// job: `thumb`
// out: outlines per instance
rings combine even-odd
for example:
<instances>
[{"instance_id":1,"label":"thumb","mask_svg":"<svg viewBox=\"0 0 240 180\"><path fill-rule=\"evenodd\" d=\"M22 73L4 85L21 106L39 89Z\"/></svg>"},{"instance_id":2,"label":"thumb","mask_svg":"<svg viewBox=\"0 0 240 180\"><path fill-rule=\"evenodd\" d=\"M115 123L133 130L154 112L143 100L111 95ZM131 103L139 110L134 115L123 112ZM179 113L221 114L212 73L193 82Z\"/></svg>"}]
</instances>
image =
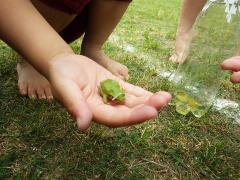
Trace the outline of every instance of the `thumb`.
<instances>
[{"instance_id":1,"label":"thumb","mask_svg":"<svg viewBox=\"0 0 240 180\"><path fill-rule=\"evenodd\" d=\"M61 79L60 82L55 82L52 84L53 90L55 96L65 107L72 116L76 119L78 127L81 131L85 130L90 126L92 118L92 113L86 101L80 88L74 81L67 79Z\"/></svg>"}]
</instances>

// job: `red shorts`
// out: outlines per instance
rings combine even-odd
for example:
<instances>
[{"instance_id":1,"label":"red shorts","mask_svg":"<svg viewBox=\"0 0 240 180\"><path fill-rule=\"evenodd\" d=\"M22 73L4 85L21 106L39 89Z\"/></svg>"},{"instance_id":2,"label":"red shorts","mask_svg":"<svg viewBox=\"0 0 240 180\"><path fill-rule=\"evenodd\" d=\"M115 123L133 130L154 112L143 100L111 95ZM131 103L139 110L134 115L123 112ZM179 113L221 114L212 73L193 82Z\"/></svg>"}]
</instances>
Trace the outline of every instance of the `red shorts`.
<instances>
[{"instance_id":1,"label":"red shorts","mask_svg":"<svg viewBox=\"0 0 240 180\"><path fill-rule=\"evenodd\" d=\"M80 14L83 9L91 0L39 0L50 6L56 9L66 12L70 14ZM123 1L130 2L133 0L116 0L119 1Z\"/></svg>"}]
</instances>

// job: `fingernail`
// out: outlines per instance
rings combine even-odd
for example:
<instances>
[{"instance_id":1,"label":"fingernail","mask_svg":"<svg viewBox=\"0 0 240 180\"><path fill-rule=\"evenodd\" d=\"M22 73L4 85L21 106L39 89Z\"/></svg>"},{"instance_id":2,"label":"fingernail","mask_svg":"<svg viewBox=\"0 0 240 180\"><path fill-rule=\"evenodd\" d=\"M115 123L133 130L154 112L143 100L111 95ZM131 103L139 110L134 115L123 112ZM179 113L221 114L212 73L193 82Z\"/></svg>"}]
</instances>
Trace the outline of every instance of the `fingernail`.
<instances>
[{"instance_id":1,"label":"fingernail","mask_svg":"<svg viewBox=\"0 0 240 180\"><path fill-rule=\"evenodd\" d=\"M172 95L168 92L163 91L158 94L161 95L162 98L164 96L166 100L167 98L167 101L170 101L172 99Z\"/></svg>"},{"instance_id":2,"label":"fingernail","mask_svg":"<svg viewBox=\"0 0 240 180\"><path fill-rule=\"evenodd\" d=\"M84 130L82 126L82 119L81 118L77 118L77 123L78 129L82 132L84 132Z\"/></svg>"},{"instance_id":3,"label":"fingernail","mask_svg":"<svg viewBox=\"0 0 240 180\"><path fill-rule=\"evenodd\" d=\"M81 119L83 118L77 118L77 124L78 128L81 132L85 132L88 128L89 127L89 123L83 123L85 122Z\"/></svg>"}]
</instances>

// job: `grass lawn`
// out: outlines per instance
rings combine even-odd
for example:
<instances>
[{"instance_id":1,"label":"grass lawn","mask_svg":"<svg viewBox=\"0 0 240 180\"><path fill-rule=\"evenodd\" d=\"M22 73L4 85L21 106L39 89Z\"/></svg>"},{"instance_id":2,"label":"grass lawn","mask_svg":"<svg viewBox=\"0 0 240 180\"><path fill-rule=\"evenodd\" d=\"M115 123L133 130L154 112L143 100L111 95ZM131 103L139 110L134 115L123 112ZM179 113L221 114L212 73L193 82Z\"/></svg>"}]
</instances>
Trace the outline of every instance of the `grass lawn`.
<instances>
[{"instance_id":1,"label":"grass lawn","mask_svg":"<svg viewBox=\"0 0 240 180\"><path fill-rule=\"evenodd\" d=\"M143 124L131 127L118 129L110 129L94 123L86 134L79 133L73 121L63 108L55 102L51 103L43 101L30 100L19 95L17 87L17 80L15 68L16 64L15 55L7 45L1 42L0 47L0 179L195 179L240 179L240 127L231 119L215 111L211 111L205 116L199 119L189 116L184 117L176 113L173 106L168 106L161 111L156 119ZM136 0L130 7L119 25L104 47L105 52L112 58L126 65L130 72L130 82L152 91L167 90L171 84L167 79L157 75L161 72L174 70L177 65L167 61L173 50L174 41L180 6L180 0ZM240 99L240 86L233 86L227 79L223 84L220 92L221 98ZM81 40L73 42L72 46L77 52Z\"/></svg>"}]
</instances>

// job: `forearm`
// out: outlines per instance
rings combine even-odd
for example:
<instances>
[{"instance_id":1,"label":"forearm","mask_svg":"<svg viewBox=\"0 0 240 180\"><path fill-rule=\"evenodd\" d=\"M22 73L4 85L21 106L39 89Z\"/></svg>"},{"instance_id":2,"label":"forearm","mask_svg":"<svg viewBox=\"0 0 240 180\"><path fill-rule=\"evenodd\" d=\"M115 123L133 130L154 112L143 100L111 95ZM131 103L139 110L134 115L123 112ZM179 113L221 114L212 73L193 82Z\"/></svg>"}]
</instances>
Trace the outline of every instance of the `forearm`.
<instances>
[{"instance_id":1,"label":"forearm","mask_svg":"<svg viewBox=\"0 0 240 180\"><path fill-rule=\"evenodd\" d=\"M2 39L15 49L23 56L39 71L46 76L47 76L50 64L49 60L58 55L69 53L73 53L72 49L70 48L58 34L45 20L35 8L32 4L30 0L10 0L6 1L0 1L0 38Z\"/></svg>"},{"instance_id":2,"label":"forearm","mask_svg":"<svg viewBox=\"0 0 240 180\"><path fill-rule=\"evenodd\" d=\"M184 0L182 8L182 10L179 23L178 29L178 33L185 33L189 32L192 28L192 27L195 22L198 15L202 9L205 4L207 0Z\"/></svg>"}]
</instances>

